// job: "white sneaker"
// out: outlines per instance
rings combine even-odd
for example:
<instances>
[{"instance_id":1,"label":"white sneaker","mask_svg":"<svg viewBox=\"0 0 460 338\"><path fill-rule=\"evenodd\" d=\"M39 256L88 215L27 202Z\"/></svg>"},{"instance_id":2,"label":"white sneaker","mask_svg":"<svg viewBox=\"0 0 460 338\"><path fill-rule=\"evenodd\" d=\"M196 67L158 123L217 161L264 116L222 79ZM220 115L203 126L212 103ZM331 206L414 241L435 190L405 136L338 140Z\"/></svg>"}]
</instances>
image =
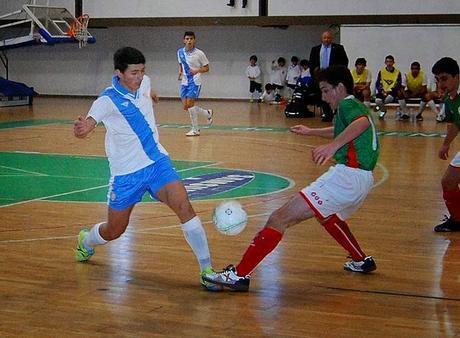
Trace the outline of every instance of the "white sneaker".
<instances>
[{"instance_id":1,"label":"white sneaker","mask_svg":"<svg viewBox=\"0 0 460 338\"><path fill-rule=\"evenodd\" d=\"M441 112L437 114L436 119L437 122L443 122L445 119L446 118L445 113Z\"/></svg>"},{"instance_id":2,"label":"white sneaker","mask_svg":"<svg viewBox=\"0 0 460 338\"><path fill-rule=\"evenodd\" d=\"M190 131L186 133L186 136L191 137L195 136L199 136L200 135L200 131L199 130L191 129Z\"/></svg>"},{"instance_id":3,"label":"white sneaker","mask_svg":"<svg viewBox=\"0 0 460 338\"><path fill-rule=\"evenodd\" d=\"M213 122L213 111L212 109L208 109L207 111L208 113L207 124L210 126Z\"/></svg>"}]
</instances>

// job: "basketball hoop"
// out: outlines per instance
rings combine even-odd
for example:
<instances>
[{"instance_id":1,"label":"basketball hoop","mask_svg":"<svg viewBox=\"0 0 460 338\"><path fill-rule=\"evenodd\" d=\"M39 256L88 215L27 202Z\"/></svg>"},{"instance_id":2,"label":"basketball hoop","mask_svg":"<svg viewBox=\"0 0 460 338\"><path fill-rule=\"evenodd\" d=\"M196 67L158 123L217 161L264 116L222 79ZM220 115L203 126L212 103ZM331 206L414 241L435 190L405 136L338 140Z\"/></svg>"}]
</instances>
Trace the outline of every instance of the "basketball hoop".
<instances>
[{"instance_id":1,"label":"basketball hoop","mask_svg":"<svg viewBox=\"0 0 460 338\"><path fill-rule=\"evenodd\" d=\"M89 21L89 17L87 14L83 14L83 15L77 18L73 21L69 30L67 34L77 40L79 44L79 48L85 47L87 43L90 36L90 35L87 29Z\"/></svg>"}]
</instances>

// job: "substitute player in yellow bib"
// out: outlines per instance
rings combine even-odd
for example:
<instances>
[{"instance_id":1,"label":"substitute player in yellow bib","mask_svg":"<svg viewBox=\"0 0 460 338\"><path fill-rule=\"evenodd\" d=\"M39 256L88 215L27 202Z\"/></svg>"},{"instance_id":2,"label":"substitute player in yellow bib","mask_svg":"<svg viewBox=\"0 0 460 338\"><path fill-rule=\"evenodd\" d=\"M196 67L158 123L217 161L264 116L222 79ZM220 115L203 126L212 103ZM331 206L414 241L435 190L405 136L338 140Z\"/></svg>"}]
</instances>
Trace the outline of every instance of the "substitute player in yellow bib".
<instances>
[{"instance_id":1,"label":"substitute player in yellow bib","mask_svg":"<svg viewBox=\"0 0 460 338\"><path fill-rule=\"evenodd\" d=\"M260 262L275 249L287 229L314 216L325 229L345 250L352 259L343 265L345 270L361 273L368 273L376 269L376 263L372 257L366 255L353 235L346 221L362 204L372 187L374 181L372 171L376 164L379 153L379 145L375 126L369 111L364 105L353 97L353 77L346 66L332 66L318 72L317 77L322 94L322 98L336 113L332 126L324 128L312 128L302 125L291 127L292 132L302 135L326 137L333 140L326 144L316 147L312 152L313 161L318 165L322 165L333 159L336 163L315 181L295 195L284 205L272 213L264 227L254 238L237 266L230 265L222 271L216 274L211 273L203 275L206 281L244 292L249 289L250 275Z\"/></svg>"}]
</instances>

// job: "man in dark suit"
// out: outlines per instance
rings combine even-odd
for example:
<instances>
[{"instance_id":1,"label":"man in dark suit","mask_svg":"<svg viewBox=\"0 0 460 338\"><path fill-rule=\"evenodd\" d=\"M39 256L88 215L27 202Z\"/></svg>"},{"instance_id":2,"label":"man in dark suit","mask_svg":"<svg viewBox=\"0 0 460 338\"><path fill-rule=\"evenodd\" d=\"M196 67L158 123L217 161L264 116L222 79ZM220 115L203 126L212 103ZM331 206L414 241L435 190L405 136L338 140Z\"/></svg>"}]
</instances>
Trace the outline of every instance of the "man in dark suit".
<instances>
[{"instance_id":1,"label":"man in dark suit","mask_svg":"<svg viewBox=\"0 0 460 338\"><path fill-rule=\"evenodd\" d=\"M333 65L343 65L347 67L349 61L343 45L332 43L333 37L332 33L329 31L322 32L321 40L321 44L316 46L312 47L309 60L311 65L311 69L313 78L318 69L323 69ZM321 117L323 121L328 122L332 121L333 117L333 113L328 104L322 101L321 105L323 113ZM321 98L321 94L319 91L319 95Z\"/></svg>"}]
</instances>

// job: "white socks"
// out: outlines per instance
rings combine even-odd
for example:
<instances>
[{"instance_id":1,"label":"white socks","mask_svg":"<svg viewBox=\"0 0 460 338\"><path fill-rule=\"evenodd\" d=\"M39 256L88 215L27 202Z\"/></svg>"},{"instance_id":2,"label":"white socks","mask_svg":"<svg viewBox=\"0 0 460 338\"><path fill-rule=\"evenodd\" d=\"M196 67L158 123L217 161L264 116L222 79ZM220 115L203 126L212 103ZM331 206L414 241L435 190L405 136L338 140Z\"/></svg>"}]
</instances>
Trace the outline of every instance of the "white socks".
<instances>
[{"instance_id":1,"label":"white socks","mask_svg":"<svg viewBox=\"0 0 460 338\"><path fill-rule=\"evenodd\" d=\"M192 249L198 261L200 266L200 270L202 271L208 267L211 267L211 261L209 249L206 234L203 227L201 222L198 216L196 216L182 225L182 229L184 234L185 239Z\"/></svg>"},{"instance_id":2,"label":"white socks","mask_svg":"<svg viewBox=\"0 0 460 338\"><path fill-rule=\"evenodd\" d=\"M434 113L437 114L439 113L436 107L436 105L434 101L433 100L429 100L431 101L427 102L427 104Z\"/></svg>"},{"instance_id":3,"label":"white socks","mask_svg":"<svg viewBox=\"0 0 460 338\"><path fill-rule=\"evenodd\" d=\"M188 108L188 111L190 115L192 127L192 129L198 131L199 129L198 118L198 114L202 114L206 119L209 117L209 113L208 110L207 110L195 105L195 106Z\"/></svg>"},{"instance_id":4,"label":"white socks","mask_svg":"<svg viewBox=\"0 0 460 338\"><path fill-rule=\"evenodd\" d=\"M398 100L399 106L402 114L407 114L407 105L405 99L401 99L403 100Z\"/></svg>"},{"instance_id":5,"label":"white socks","mask_svg":"<svg viewBox=\"0 0 460 338\"><path fill-rule=\"evenodd\" d=\"M86 249L90 249L97 245L102 245L107 243L108 242L104 239L103 239L99 232L99 227L106 222L102 222L94 225L89 232L83 243Z\"/></svg>"}]
</instances>

